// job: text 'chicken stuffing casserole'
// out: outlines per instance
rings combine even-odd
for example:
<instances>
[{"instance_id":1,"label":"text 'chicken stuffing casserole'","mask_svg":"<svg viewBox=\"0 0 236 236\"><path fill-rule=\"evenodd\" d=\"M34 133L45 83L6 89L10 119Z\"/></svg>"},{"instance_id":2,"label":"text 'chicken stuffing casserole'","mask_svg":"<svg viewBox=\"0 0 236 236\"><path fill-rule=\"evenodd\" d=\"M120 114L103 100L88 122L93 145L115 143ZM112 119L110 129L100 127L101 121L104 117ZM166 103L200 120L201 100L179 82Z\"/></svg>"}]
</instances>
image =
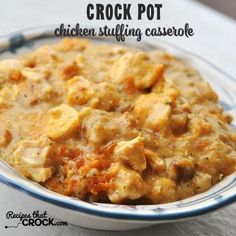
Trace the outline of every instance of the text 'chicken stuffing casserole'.
<instances>
[{"instance_id":1,"label":"text 'chicken stuffing casserole'","mask_svg":"<svg viewBox=\"0 0 236 236\"><path fill-rule=\"evenodd\" d=\"M57 44L44 46L31 53L17 59L1 60L0 65L0 157L25 176L56 192L88 201L119 203L146 204L164 203L186 198L205 191L235 170L236 162L236 135L230 128L231 117L223 113L222 109L219 105L217 96L208 83L204 81L194 69L165 52L161 51L144 52L139 49L129 48L118 45L96 45L86 40L74 39L64 39Z\"/></svg>"}]
</instances>

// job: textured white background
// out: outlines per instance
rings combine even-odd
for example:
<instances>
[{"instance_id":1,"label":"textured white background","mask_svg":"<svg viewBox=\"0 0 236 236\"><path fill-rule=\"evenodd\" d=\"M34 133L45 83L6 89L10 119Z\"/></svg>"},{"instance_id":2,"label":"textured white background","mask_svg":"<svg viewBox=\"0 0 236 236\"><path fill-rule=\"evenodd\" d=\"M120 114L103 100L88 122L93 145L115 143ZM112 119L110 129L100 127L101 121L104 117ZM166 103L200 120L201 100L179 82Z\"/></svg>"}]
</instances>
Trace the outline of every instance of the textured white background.
<instances>
[{"instance_id":1,"label":"textured white background","mask_svg":"<svg viewBox=\"0 0 236 236\"><path fill-rule=\"evenodd\" d=\"M192 38L187 39L181 38L169 38L167 40L196 53L204 56L236 78L236 22L193 1L187 0L150 1L143 0L138 2L151 3L163 2L162 19L160 22L155 22L139 21L134 20L127 22L130 26L144 28L148 25L149 27L162 26L183 26L187 21L194 29L196 35ZM174 235L178 236L201 235L236 235L236 203L230 206L205 216L185 222L158 225L144 229L132 231L121 232L108 232L83 229L75 226L63 227L40 227L20 227L17 229L4 229L4 225L8 223L5 219L5 213L10 210L17 212L30 213L36 209L28 202L23 202L22 197L24 193L20 193L0 183L0 235L82 235L95 235L100 236L118 235L120 234L129 236L150 235ZM65 23L79 23L84 25L99 26L106 24L110 26L115 25L116 21L104 22L89 21L86 17L86 6L87 2L84 0L53 0L49 1L43 0L0 0L0 36L8 34L29 27ZM107 3L112 2L105 0L95 1L92 3ZM131 1L135 6L138 1ZM122 0L119 2L131 2Z\"/></svg>"}]
</instances>

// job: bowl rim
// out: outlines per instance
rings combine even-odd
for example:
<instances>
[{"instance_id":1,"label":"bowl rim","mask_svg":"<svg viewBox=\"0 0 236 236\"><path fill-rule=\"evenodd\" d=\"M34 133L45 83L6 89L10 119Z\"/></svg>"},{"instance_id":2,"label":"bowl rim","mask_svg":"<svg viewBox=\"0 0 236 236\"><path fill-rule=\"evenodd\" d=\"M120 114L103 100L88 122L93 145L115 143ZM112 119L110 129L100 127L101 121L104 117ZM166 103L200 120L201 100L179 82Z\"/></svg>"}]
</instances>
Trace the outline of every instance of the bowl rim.
<instances>
[{"instance_id":1,"label":"bowl rim","mask_svg":"<svg viewBox=\"0 0 236 236\"><path fill-rule=\"evenodd\" d=\"M117 212L113 210L109 211L107 210L97 209L96 204L90 203L80 205L81 200L74 204L63 200L65 199L59 197L44 195L43 193L35 191L29 187L15 181L15 180L0 173L0 181L9 186L26 193L31 196L51 204L67 209L105 218L122 219L134 221L167 221L178 220L195 217L212 211L228 205L236 201L236 191L232 191L216 201L212 201L208 206L201 207L201 203L197 209L191 210L191 206L187 211L181 212L167 212L156 211L155 214L143 214L129 211L125 212ZM27 28L19 31L2 36L0 36L0 54L9 50L12 52L25 45L25 43L43 38L56 37L52 35L52 30L56 25L51 25L49 26L44 26ZM228 78L232 83L236 84L236 79L232 76L221 69L207 59L195 53L189 51L166 41L158 39L161 44L174 49L190 56L206 64L222 75ZM155 48L151 41L147 42L144 41L146 46L151 48ZM232 181L232 188L236 188L236 175ZM93 205L93 208L87 206L88 204ZM156 204L157 207L163 204Z\"/></svg>"},{"instance_id":2,"label":"bowl rim","mask_svg":"<svg viewBox=\"0 0 236 236\"><path fill-rule=\"evenodd\" d=\"M192 211L190 206L187 211L181 212L171 213L167 211L161 212L156 211L155 214L138 214L135 212L128 211L126 212L117 212L112 210L110 211L100 209L96 209L96 204L84 202L85 204L81 205L81 200L76 200L78 204L72 204L74 203L67 202L62 199L52 196L47 196L40 192L37 192L32 189L22 185L9 178L4 176L0 172L0 182L1 182L15 189L25 193L39 200L67 209L83 213L101 217L106 218L120 219L134 221L165 221L179 220L183 219L196 217L205 214L210 213L210 212L226 206L236 201L236 192L232 194L232 193L227 196L216 201L212 201L212 203L204 207L200 207ZM233 187L236 187L236 175L232 182L234 183ZM93 208L87 207L89 204L93 206ZM157 207L162 205L160 204L156 204Z\"/></svg>"}]
</instances>

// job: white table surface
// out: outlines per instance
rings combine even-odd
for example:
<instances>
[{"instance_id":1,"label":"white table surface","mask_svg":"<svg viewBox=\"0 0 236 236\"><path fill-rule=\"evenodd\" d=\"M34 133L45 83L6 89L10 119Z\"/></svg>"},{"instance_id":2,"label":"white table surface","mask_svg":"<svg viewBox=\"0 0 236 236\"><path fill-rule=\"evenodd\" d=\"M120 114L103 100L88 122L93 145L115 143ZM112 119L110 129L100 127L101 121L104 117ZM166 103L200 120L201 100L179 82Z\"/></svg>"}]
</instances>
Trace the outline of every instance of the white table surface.
<instances>
[{"instance_id":1,"label":"white table surface","mask_svg":"<svg viewBox=\"0 0 236 236\"><path fill-rule=\"evenodd\" d=\"M182 26L187 22L194 28L195 36L189 39L179 38L172 38L166 39L169 41L205 57L209 60L223 69L236 78L236 22L216 12L193 1L187 0L150 1L143 0L138 2L151 3L163 2L162 19L160 22L148 22L146 21L138 22L134 20L127 22L130 26L145 28L145 26L154 27L158 25L163 26ZM104 25L104 22L90 21L86 19L86 0L57 0L53 1L39 0L0 0L0 36L29 27L65 23L79 23L85 25L100 26ZM200 217L189 221L168 224L158 225L144 229L122 232L122 235L136 236L143 235L163 235L167 236L172 235L181 236L194 235L236 235L236 203L217 211L209 215ZM86 236L95 235L100 236L119 235L121 232L108 232L85 229L73 226L63 227L20 227L17 229L5 229L4 226L6 222L5 215L7 211L12 210L16 212L31 213L33 209L29 202L22 202L22 196L23 194L0 183L0 235L80 235ZM105 0L96 1L89 2L98 3L107 3L112 2ZM105 22L109 26L116 25L115 21ZM132 1L134 5L138 1ZM129 2L123 0L119 2Z\"/></svg>"}]
</instances>

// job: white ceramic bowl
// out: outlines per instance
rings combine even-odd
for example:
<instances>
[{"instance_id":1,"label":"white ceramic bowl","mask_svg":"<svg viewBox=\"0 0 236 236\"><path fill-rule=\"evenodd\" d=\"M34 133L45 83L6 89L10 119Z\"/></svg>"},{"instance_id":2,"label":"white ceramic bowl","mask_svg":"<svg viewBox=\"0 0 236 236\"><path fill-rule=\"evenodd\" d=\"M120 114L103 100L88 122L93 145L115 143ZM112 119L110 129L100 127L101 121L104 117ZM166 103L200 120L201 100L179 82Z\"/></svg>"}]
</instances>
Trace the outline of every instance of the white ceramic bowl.
<instances>
[{"instance_id":1,"label":"white ceramic bowl","mask_svg":"<svg viewBox=\"0 0 236 236\"><path fill-rule=\"evenodd\" d=\"M166 204L148 205L123 205L92 203L88 203L75 198L64 196L48 190L40 185L23 177L1 160L0 162L0 181L10 186L28 194L24 195L26 203L30 194L37 209L46 210L55 217L73 224L94 229L113 230L122 230L139 228L159 223L184 220L198 216L212 211L236 201L236 173L232 174L206 192L184 200ZM157 48L161 48L170 52L188 63L198 69L204 79L210 82L219 95L221 105L223 106L224 110L232 114L236 118L236 80L218 68L199 56L179 48L163 41L159 40L154 43L138 43L126 41L126 44L150 50ZM49 43L58 40L58 38L53 37L53 27L47 27L45 28L34 28L26 30L0 38L0 58L13 57L39 46L45 43ZM93 38L94 41L98 41L115 42L110 39L98 38ZM232 125L236 126L235 120Z\"/></svg>"}]
</instances>

